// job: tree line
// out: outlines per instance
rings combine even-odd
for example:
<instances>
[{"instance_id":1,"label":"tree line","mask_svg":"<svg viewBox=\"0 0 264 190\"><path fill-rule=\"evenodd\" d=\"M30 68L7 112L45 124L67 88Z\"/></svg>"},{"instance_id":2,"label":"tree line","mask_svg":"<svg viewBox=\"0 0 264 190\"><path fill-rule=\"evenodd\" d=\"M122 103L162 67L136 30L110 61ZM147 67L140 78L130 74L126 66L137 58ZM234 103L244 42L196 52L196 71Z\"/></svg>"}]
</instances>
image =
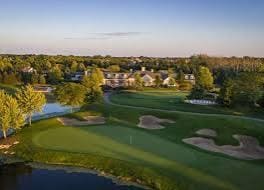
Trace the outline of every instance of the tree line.
<instances>
[{"instance_id":1,"label":"tree line","mask_svg":"<svg viewBox=\"0 0 264 190\"><path fill-rule=\"evenodd\" d=\"M204 55L198 55L185 58L170 58L134 57L127 57L95 56L65 56L59 55L55 56L41 55L0 55L0 82L9 84L20 83L26 84L42 83L57 84L63 81L70 79L72 73L89 69L95 66L101 68L109 69L113 71L118 71L127 72L131 70L138 70L144 65L148 70L153 69L156 71L161 70L166 70L170 69L179 74L179 72L197 74L200 66L204 66L209 68L213 75L215 84L219 85L223 85L225 78L236 76L238 73L245 72L264 72L264 58L246 57L238 58L240 57L211 57ZM22 69L27 67L32 67L37 71L34 73L22 73Z\"/></svg>"}]
</instances>

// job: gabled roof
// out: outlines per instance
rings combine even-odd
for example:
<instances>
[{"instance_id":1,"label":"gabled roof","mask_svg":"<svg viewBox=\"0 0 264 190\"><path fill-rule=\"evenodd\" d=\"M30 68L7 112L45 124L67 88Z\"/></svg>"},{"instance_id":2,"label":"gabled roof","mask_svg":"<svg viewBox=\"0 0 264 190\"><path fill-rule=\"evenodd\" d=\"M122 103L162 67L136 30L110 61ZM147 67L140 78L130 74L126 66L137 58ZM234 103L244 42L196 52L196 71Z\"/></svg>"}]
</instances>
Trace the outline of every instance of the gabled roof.
<instances>
[{"instance_id":1,"label":"gabled roof","mask_svg":"<svg viewBox=\"0 0 264 190\"><path fill-rule=\"evenodd\" d=\"M134 73L127 73L113 72L104 72L104 78L107 79L125 79L132 78L133 74Z\"/></svg>"},{"instance_id":2,"label":"gabled roof","mask_svg":"<svg viewBox=\"0 0 264 190\"><path fill-rule=\"evenodd\" d=\"M137 73L142 77L146 76L144 75L148 75L152 78L155 79L155 78L157 75L160 76L162 75L160 73L156 73L149 71L138 71L134 73Z\"/></svg>"}]
</instances>

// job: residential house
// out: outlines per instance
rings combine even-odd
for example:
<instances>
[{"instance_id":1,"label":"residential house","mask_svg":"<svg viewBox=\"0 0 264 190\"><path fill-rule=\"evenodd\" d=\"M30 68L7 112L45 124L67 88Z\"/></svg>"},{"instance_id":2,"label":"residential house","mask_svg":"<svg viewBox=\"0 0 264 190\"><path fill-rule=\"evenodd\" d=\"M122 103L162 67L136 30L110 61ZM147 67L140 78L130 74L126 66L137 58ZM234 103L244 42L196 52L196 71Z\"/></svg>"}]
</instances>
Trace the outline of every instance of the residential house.
<instances>
[{"instance_id":1,"label":"residential house","mask_svg":"<svg viewBox=\"0 0 264 190\"><path fill-rule=\"evenodd\" d=\"M194 74L184 74L184 80L188 82L189 82L194 85L195 83L195 78Z\"/></svg>"},{"instance_id":2,"label":"residential house","mask_svg":"<svg viewBox=\"0 0 264 190\"><path fill-rule=\"evenodd\" d=\"M103 84L107 86L109 86L113 88L123 87L132 86L135 80L133 74L134 73L128 73L110 72L104 72L104 79Z\"/></svg>"},{"instance_id":3,"label":"residential house","mask_svg":"<svg viewBox=\"0 0 264 190\"><path fill-rule=\"evenodd\" d=\"M21 71L24 73L36 73L36 71L33 67L27 66L28 67L24 67Z\"/></svg>"},{"instance_id":4,"label":"residential house","mask_svg":"<svg viewBox=\"0 0 264 190\"><path fill-rule=\"evenodd\" d=\"M154 70L148 71L144 68L146 67L142 67L141 70L142 71L138 71L134 73L139 73L139 74L141 77L143 81L145 87L146 86L151 86L155 85L155 82L156 76L160 76L161 78L161 74L159 73L155 73Z\"/></svg>"},{"instance_id":5,"label":"residential house","mask_svg":"<svg viewBox=\"0 0 264 190\"><path fill-rule=\"evenodd\" d=\"M71 80L74 81L81 81L82 80L84 76L88 76L89 72L87 71L83 71L85 72L76 72L71 75Z\"/></svg>"}]
</instances>

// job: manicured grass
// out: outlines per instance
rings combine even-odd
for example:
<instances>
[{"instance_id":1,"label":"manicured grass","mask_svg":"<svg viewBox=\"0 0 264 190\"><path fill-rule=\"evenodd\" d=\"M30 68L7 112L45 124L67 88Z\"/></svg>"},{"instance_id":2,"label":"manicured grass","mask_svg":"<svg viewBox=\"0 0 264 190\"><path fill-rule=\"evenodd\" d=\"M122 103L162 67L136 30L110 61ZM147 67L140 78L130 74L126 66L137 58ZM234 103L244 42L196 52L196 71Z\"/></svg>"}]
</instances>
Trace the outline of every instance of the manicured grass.
<instances>
[{"instance_id":1,"label":"manicured grass","mask_svg":"<svg viewBox=\"0 0 264 190\"><path fill-rule=\"evenodd\" d=\"M101 115L106 117L106 124L102 125L77 127L75 126L63 126L56 118L34 122L32 127L28 127L24 129L13 138L18 138L22 142L14 148L16 155L28 160L50 163L81 166L102 171L134 181L140 180L143 183L155 189L170 190L174 189L189 190L233 189L240 190L262 190L264 185L263 177L264 173L264 168L263 161L246 161L240 160L221 154L205 151L183 143L181 139L194 136L196 131L203 128L210 128L216 130L219 135L215 138L216 144L239 144L236 140L232 138L232 134L242 134L256 137L264 147L264 122L243 118L236 118L228 116L196 115L178 112L170 112L145 109L131 108L100 103L89 106L84 111L67 115L69 117L81 120L83 116L90 115ZM144 99L149 96L152 100L154 106L161 106L156 108L162 108L164 101L172 98L181 105L181 101L186 94L181 94L177 93L177 98L174 92L164 92L161 94L153 94L153 92L142 92L139 94L129 94L124 103L135 103L136 99L142 97ZM159 130L151 130L141 129L137 127L141 115L153 115L160 118L172 119L176 123L170 124L164 124L165 129ZM112 98L116 100L124 101L123 95L116 94ZM196 106L188 108L194 111L199 111ZM145 105L150 105L152 101L148 101ZM144 100L139 103L144 104Z\"/></svg>"},{"instance_id":2,"label":"manicured grass","mask_svg":"<svg viewBox=\"0 0 264 190\"><path fill-rule=\"evenodd\" d=\"M215 106L207 106L193 105L185 103L184 104L184 100L188 94L189 93L183 92L176 92L178 91L173 92L151 91L142 91L136 92L128 91L124 91L119 93L113 94L110 98L113 103L123 104L128 105L134 106L138 106L150 108L155 108L169 110L174 110L190 112L211 113L220 113L227 114L230 112L223 110L222 110Z\"/></svg>"},{"instance_id":3,"label":"manicured grass","mask_svg":"<svg viewBox=\"0 0 264 190\"><path fill-rule=\"evenodd\" d=\"M112 106L99 104L92 106L94 116L96 110L108 118L107 124L100 126L74 127L63 126L55 119L45 120L34 123L33 126L24 130L18 134L22 140L26 140L27 148L29 152L24 156L37 161L43 161L47 160L52 163L61 163L85 166L88 167L93 166L114 173L120 166L124 176L130 175L136 176L144 181L150 182L154 175L158 179L163 178L158 185L162 184L162 189L174 189L169 185L165 188L161 181L168 183L175 182L175 187L182 189L252 189L261 190L264 184L262 177L264 174L264 167L263 162L242 161L219 154L207 152L182 143L181 139L193 135L196 130L200 128L212 128L217 130L219 134L218 138L219 143L237 143L230 136L235 133L253 135L257 137L263 144L263 138L264 130L263 123L249 120L219 118L200 116L187 116L183 114L169 113L132 109L128 109ZM172 119L177 123L174 124L167 124L165 130L151 131L137 128L138 116L147 114L150 114L158 117ZM76 118L88 113L82 112L69 115ZM25 148L21 148L17 147L18 154L23 156ZM96 159L99 159L105 163L111 163L111 170L109 165L100 164ZM139 172L139 168L144 168L144 171L152 171L145 173ZM121 162L125 165L118 166ZM120 175L121 170L116 173ZM252 180L252 184L247 182ZM132 136L132 142L129 140Z\"/></svg>"},{"instance_id":4,"label":"manicured grass","mask_svg":"<svg viewBox=\"0 0 264 190\"><path fill-rule=\"evenodd\" d=\"M232 109L224 108L218 105L212 106L207 106L195 105L189 104L184 102L184 100L188 94L188 92L170 91L150 90L152 91L120 91L122 92L112 94L110 98L113 103L125 105L136 106L158 109L173 110L188 112L204 113L213 114L226 114L246 116L254 117L259 118L264 118L264 110L259 108L253 109L242 107Z\"/></svg>"}]
</instances>

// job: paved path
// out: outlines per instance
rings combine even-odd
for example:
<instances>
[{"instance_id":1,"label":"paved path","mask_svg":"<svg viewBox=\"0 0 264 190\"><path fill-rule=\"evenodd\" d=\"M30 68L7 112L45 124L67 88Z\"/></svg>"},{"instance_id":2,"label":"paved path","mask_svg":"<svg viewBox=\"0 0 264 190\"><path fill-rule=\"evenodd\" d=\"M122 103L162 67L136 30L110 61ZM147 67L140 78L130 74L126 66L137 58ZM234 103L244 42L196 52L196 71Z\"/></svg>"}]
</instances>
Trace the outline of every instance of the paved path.
<instances>
[{"instance_id":1,"label":"paved path","mask_svg":"<svg viewBox=\"0 0 264 190\"><path fill-rule=\"evenodd\" d=\"M139 109L144 110L148 110L164 112L172 113L176 113L188 115L199 116L215 117L230 118L239 119L250 120L260 122L264 122L264 119L252 118L253 117L239 116L234 115L220 114L209 114L205 113L189 112L173 110L167 110L154 108L150 108L138 106L133 106L121 104L113 103L110 99L111 93L105 93L104 96L104 100L107 104L121 107L128 108Z\"/></svg>"}]
</instances>

